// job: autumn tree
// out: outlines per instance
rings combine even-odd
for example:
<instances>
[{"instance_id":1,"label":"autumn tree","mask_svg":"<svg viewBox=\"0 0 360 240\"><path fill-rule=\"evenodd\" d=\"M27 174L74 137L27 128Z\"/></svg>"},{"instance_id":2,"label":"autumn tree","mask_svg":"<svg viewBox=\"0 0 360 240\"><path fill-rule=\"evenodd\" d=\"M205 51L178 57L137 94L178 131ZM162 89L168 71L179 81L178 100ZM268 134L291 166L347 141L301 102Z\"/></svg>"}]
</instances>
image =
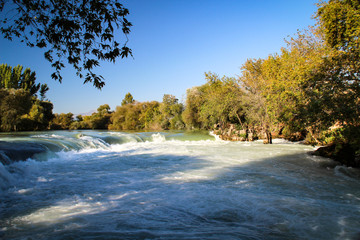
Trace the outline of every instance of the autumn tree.
<instances>
[{"instance_id":1,"label":"autumn tree","mask_svg":"<svg viewBox=\"0 0 360 240\"><path fill-rule=\"evenodd\" d=\"M316 17L320 36L323 40L328 52L324 54L321 63L316 70L309 77L308 83L304 86L308 103L304 110L309 114L308 123L316 124L325 136L335 133L335 138L330 138L334 142L352 145L352 150L357 149L360 142L360 74L360 42L359 38L360 32L360 2L348 0L333 0L325 2L320 2ZM335 125L339 128L335 131L329 131L329 127L333 127ZM319 139L323 143L330 143L324 139Z\"/></svg>"},{"instance_id":2,"label":"autumn tree","mask_svg":"<svg viewBox=\"0 0 360 240\"><path fill-rule=\"evenodd\" d=\"M0 31L4 38L10 40L17 38L29 47L36 47L44 50L44 56L46 60L50 62L55 71L51 76L54 80L62 81L61 71L65 66L66 63L72 66L76 71L77 76L84 79L84 83L91 82L97 88L102 88L104 85L103 77L98 75L93 72L93 68L99 66L101 61L105 61L115 62L118 57L123 58L133 54L127 46L127 36L130 32L131 23L125 18L130 12L118 0L94 0L90 1L84 0L63 1L27 0L0 0L0 4L1 22ZM117 29L121 29L124 36L122 45L115 36L118 35Z\"/></svg>"},{"instance_id":3,"label":"autumn tree","mask_svg":"<svg viewBox=\"0 0 360 240\"><path fill-rule=\"evenodd\" d=\"M272 136L271 134L274 122L270 113L268 107L266 99L268 89L267 86L269 85L270 79L267 78L264 72L264 59L248 59L242 67L242 74L239 80L241 84L245 91L243 98L244 105L244 109L249 123L252 127L260 127L265 134L268 142L272 144Z\"/></svg>"},{"instance_id":4,"label":"autumn tree","mask_svg":"<svg viewBox=\"0 0 360 240\"><path fill-rule=\"evenodd\" d=\"M355 0L332 0L328 1L322 1L318 4L318 8L316 18L318 20L318 24L326 42L329 46L338 50L355 53L358 55L360 50L360 38L359 40L360 32L360 2Z\"/></svg>"},{"instance_id":5,"label":"autumn tree","mask_svg":"<svg viewBox=\"0 0 360 240\"><path fill-rule=\"evenodd\" d=\"M360 118L360 62L360 2L349 0L334 0L326 2L320 2L316 17L326 43L332 50L326 57L320 69L312 77L311 81L312 87L316 90L312 96L313 102L320 101L324 106L324 110L332 115L326 118L332 123L337 122L344 126L346 125L359 126Z\"/></svg>"},{"instance_id":6,"label":"autumn tree","mask_svg":"<svg viewBox=\"0 0 360 240\"><path fill-rule=\"evenodd\" d=\"M131 93L127 93L122 101L121 105L124 106L122 105L131 104L135 102L134 98L133 100L133 95L132 97Z\"/></svg>"}]
</instances>

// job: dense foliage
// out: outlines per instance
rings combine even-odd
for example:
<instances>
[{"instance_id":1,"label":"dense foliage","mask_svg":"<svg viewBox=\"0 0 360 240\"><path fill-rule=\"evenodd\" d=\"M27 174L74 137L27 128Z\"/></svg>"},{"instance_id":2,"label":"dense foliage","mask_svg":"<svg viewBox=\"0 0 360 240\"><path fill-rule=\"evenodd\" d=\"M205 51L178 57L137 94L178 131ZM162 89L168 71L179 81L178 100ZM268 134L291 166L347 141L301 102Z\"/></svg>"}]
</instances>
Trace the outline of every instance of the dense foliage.
<instances>
[{"instance_id":1,"label":"dense foliage","mask_svg":"<svg viewBox=\"0 0 360 240\"><path fill-rule=\"evenodd\" d=\"M183 115L184 121L189 129L194 129L198 128L203 129L212 129L215 123L223 125L230 122L231 123L235 122L241 125L243 121L242 100L243 91L239 87L236 79L225 77L219 78L215 73L205 73L205 76L207 83L199 87L194 87L187 91L186 107Z\"/></svg>"},{"instance_id":2,"label":"dense foliage","mask_svg":"<svg viewBox=\"0 0 360 240\"><path fill-rule=\"evenodd\" d=\"M44 101L46 93L49 89L46 84L36 84L36 74L27 68L24 71L22 66L13 67L3 64L0 67L0 131L38 130L43 130L48 128L48 125L53 116L52 111L53 107L52 103L48 101ZM40 94L40 99L37 98L38 91Z\"/></svg>"},{"instance_id":3,"label":"dense foliage","mask_svg":"<svg viewBox=\"0 0 360 240\"><path fill-rule=\"evenodd\" d=\"M108 128L115 130L136 130L147 129L158 130L165 129L163 130L174 129L184 129L185 126L182 120L181 115L183 111L183 106L173 95L165 94L161 103L155 101L149 102L138 102L133 100L132 96L130 98L128 93L123 101L124 105L116 107L116 110L111 118L111 124ZM132 99L132 101L125 101L127 99Z\"/></svg>"},{"instance_id":4,"label":"dense foliage","mask_svg":"<svg viewBox=\"0 0 360 240\"><path fill-rule=\"evenodd\" d=\"M264 59L248 59L241 68L242 72L236 81L232 80L234 88L229 93L226 86L226 81L206 75L208 83L188 90L184 118L187 125L191 127L206 128L211 128L214 123L227 126L231 124L243 129L254 129L271 142L272 135L279 135L298 140L306 137L308 143L321 145L330 144L334 150L331 156L336 158L338 152L342 156L351 155L347 160L343 156L342 161L349 165L359 166L360 162L354 162L355 157L359 158L360 134L360 44L359 40L360 12L360 2L349 0L331 0L320 3L316 18L318 22L317 27L301 32L286 42L288 47L281 49L281 53L271 55ZM228 105L229 99L235 103ZM229 112L238 117L230 117ZM226 110L229 105L231 110Z\"/></svg>"}]
</instances>

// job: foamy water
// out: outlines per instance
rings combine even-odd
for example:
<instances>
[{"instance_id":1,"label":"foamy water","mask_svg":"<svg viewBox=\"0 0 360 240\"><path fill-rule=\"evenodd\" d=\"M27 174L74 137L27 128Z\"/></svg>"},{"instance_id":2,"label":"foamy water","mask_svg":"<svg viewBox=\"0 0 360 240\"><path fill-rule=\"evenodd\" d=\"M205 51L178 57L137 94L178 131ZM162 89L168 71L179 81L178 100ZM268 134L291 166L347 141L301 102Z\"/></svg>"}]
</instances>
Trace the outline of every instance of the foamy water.
<instances>
[{"instance_id":1,"label":"foamy water","mask_svg":"<svg viewBox=\"0 0 360 240\"><path fill-rule=\"evenodd\" d=\"M220 141L211 136L202 134L170 133L85 132L60 132L23 135L15 137L0 134L0 141L10 141L17 144L26 141L41 144L47 148L47 152L34 155L33 159L0 166L0 239L195 239L357 239L360 229L360 195L359 170L334 165L331 160L309 155L312 147L277 140L271 145L265 145L260 142L245 143Z\"/></svg>"}]
</instances>

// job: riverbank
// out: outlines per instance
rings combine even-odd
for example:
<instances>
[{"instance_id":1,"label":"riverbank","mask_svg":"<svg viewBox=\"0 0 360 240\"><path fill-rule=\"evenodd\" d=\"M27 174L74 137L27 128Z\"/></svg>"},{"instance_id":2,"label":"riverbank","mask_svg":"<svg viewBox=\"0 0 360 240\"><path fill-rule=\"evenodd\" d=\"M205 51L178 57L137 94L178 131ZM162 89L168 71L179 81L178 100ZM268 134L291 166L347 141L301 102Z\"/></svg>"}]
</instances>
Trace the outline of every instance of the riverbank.
<instances>
[{"instance_id":1,"label":"riverbank","mask_svg":"<svg viewBox=\"0 0 360 240\"><path fill-rule=\"evenodd\" d=\"M360 168L360 154L359 149L353 148L355 147L349 144L338 143L334 143L327 146L324 146L320 147L315 151L311 154L318 156L327 157L325 158L330 158L346 166L358 168Z\"/></svg>"},{"instance_id":2,"label":"riverbank","mask_svg":"<svg viewBox=\"0 0 360 240\"><path fill-rule=\"evenodd\" d=\"M281 132L273 132L270 134L270 138L264 130L259 128L247 129L237 129L234 124L230 124L224 127L217 124L214 127L213 133L223 140L228 141L246 141L263 140L265 144L271 143L273 138L282 138L292 142L304 141L305 145L306 143L305 138L306 134L302 133L295 133L290 136L286 137L281 134ZM340 164L350 167L360 168L360 147L345 143L333 143L326 146L321 146L310 154L314 155L332 159L336 161Z\"/></svg>"}]
</instances>

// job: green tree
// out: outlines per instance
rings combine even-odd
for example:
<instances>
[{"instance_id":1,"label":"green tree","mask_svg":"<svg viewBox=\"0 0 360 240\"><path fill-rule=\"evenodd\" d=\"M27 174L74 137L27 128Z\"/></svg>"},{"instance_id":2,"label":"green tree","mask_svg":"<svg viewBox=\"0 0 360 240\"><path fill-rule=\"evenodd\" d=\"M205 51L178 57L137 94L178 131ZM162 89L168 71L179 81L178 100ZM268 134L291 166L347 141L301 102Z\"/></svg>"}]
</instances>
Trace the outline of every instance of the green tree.
<instances>
[{"instance_id":1,"label":"green tree","mask_svg":"<svg viewBox=\"0 0 360 240\"><path fill-rule=\"evenodd\" d=\"M49 88L47 84L42 84L40 88L40 99L41 101L45 100L47 91L49 90Z\"/></svg>"},{"instance_id":2,"label":"green tree","mask_svg":"<svg viewBox=\"0 0 360 240\"><path fill-rule=\"evenodd\" d=\"M326 42L330 47L340 50L348 52L357 52L359 55L360 45L360 2L356 0L331 0L329 1L322 1L318 4L318 8L316 16L318 24Z\"/></svg>"},{"instance_id":3,"label":"green tree","mask_svg":"<svg viewBox=\"0 0 360 240\"><path fill-rule=\"evenodd\" d=\"M28 113L32 106L31 96L28 91L21 89L16 90L14 89L7 90L3 89L0 89L0 121L1 125L0 126L2 131L17 131L22 120L21 116Z\"/></svg>"},{"instance_id":4,"label":"green tree","mask_svg":"<svg viewBox=\"0 0 360 240\"><path fill-rule=\"evenodd\" d=\"M124 106L122 105L131 104L135 102L136 101L132 98L134 97L129 93L127 93L122 101L121 105Z\"/></svg>"},{"instance_id":5,"label":"green tree","mask_svg":"<svg viewBox=\"0 0 360 240\"><path fill-rule=\"evenodd\" d=\"M183 111L184 106L180 103L178 103L178 99L174 96L169 94L164 94L163 98L163 102L160 105L159 109L161 114L159 119L162 129L181 129L185 127L181 115Z\"/></svg>"},{"instance_id":6,"label":"green tree","mask_svg":"<svg viewBox=\"0 0 360 240\"><path fill-rule=\"evenodd\" d=\"M29 112L21 117L22 121L22 125L20 130L45 130L49 127L49 123L52 119L54 117L52 111L53 107L52 103L38 100L36 100L32 105L32 106Z\"/></svg>"},{"instance_id":7,"label":"green tree","mask_svg":"<svg viewBox=\"0 0 360 240\"><path fill-rule=\"evenodd\" d=\"M266 99L267 91L270 81L264 73L264 59L248 59L242 67L242 74L239 80L240 80L241 84L245 89L244 102L244 109L246 113L247 119L249 123L252 127L259 127L266 135L267 141L272 144L272 136L271 134L273 126L273 120L271 114L269 114L268 107Z\"/></svg>"},{"instance_id":8,"label":"green tree","mask_svg":"<svg viewBox=\"0 0 360 240\"><path fill-rule=\"evenodd\" d=\"M84 120L83 116L81 115L77 115L76 117L76 121L80 122Z\"/></svg>"},{"instance_id":9,"label":"green tree","mask_svg":"<svg viewBox=\"0 0 360 240\"><path fill-rule=\"evenodd\" d=\"M12 67L6 64L1 64L0 67L0 88L9 88L9 83L11 78L12 68Z\"/></svg>"},{"instance_id":10,"label":"green tree","mask_svg":"<svg viewBox=\"0 0 360 240\"><path fill-rule=\"evenodd\" d=\"M43 100L47 91L49 90L47 84L39 84L41 83L36 84L36 73L27 68L23 72L23 66L19 65L15 67L8 66L7 64L0 64L0 87L2 88L9 89L13 88L14 89L23 89L29 91L32 96L36 96L40 89L41 100Z\"/></svg>"},{"instance_id":11,"label":"green tree","mask_svg":"<svg viewBox=\"0 0 360 240\"><path fill-rule=\"evenodd\" d=\"M214 124L218 124L225 125L229 123L235 123L241 125L242 128L244 128L243 119L243 112L241 100L241 96L243 95L242 91L239 87L235 79L224 76L221 78L216 74L210 72L205 74L205 78L208 82L204 85L205 101L201 107L200 118L206 125L209 129L213 128Z\"/></svg>"},{"instance_id":12,"label":"green tree","mask_svg":"<svg viewBox=\"0 0 360 240\"><path fill-rule=\"evenodd\" d=\"M203 125L203 123L200 119L200 109L203 103L205 102L204 97L203 87L194 87L190 89L187 89L186 96L185 108L182 114L183 119L185 124L188 129L201 129Z\"/></svg>"},{"instance_id":13,"label":"green tree","mask_svg":"<svg viewBox=\"0 0 360 240\"><path fill-rule=\"evenodd\" d=\"M117 106L116 109L111 118L111 124L108 129L117 130L136 130L143 129L144 127L140 119L141 119L141 114L144 109L143 108L143 104L139 102L138 102L134 104L126 104L122 106Z\"/></svg>"},{"instance_id":14,"label":"green tree","mask_svg":"<svg viewBox=\"0 0 360 240\"><path fill-rule=\"evenodd\" d=\"M144 104L144 108L140 116L140 121L143 123L144 129L161 130L161 125L159 120L161 115L160 108L160 103L156 101L151 101L153 102L146 102L142 104Z\"/></svg>"},{"instance_id":15,"label":"green tree","mask_svg":"<svg viewBox=\"0 0 360 240\"><path fill-rule=\"evenodd\" d=\"M0 67L0 88L3 94L1 101L3 105L2 109L2 113L0 116L2 124L1 130L6 131L31 130L42 130L47 129L49 121L53 118L52 110L53 106L51 102L47 101L43 101L46 93L49 89L47 85L45 84L36 83L36 74L27 67L24 71L22 66L11 67L6 64L2 64ZM37 99L37 94L40 89L41 100Z\"/></svg>"},{"instance_id":16,"label":"green tree","mask_svg":"<svg viewBox=\"0 0 360 240\"><path fill-rule=\"evenodd\" d=\"M77 115L75 121L72 122L70 126L70 129L74 130L77 129L91 129L91 116L87 116Z\"/></svg>"},{"instance_id":17,"label":"green tree","mask_svg":"<svg viewBox=\"0 0 360 240\"><path fill-rule=\"evenodd\" d=\"M108 125L110 124L110 120L111 116L110 107L108 104L104 104L104 105L99 106L96 113L92 114L89 122L92 129L108 129Z\"/></svg>"},{"instance_id":18,"label":"green tree","mask_svg":"<svg viewBox=\"0 0 360 240\"><path fill-rule=\"evenodd\" d=\"M311 126L309 132L312 133L312 138L318 143L325 143L324 139L324 135L328 132L330 127L336 125L341 127L344 133L349 133L340 141L351 141L360 142L353 137L358 138L354 128L360 128L359 124L360 120L360 111L359 107L360 99L360 60L360 42L359 38L360 30L360 2L348 0L333 0L326 2L320 2L316 17L320 39L325 43L321 45L325 51L318 51L319 59L317 66L307 76L308 80L303 85L305 96L307 103L302 106L301 110L304 117L302 119L307 126ZM346 130L348 127L351 131Z\"/></svg>"},{"instance_id":19,"label":"green tree","mask_svg":"<svg viewBox=\"0 0 360 240\"><path fill-rule=\"evenodd\" d=\"M60 114L55 114L54 117L50 123L50 129L57 130L63 130L70 129L73 122L73 114L71 113L66 113L68 114L62 113Z\"/></svg>"},{"instance_id":20,"label":"green tree","mask_svg":"<svg viewBox=\"0 0 360 240\"><path fill-rule=\"evenodd\" d=\"M6 39L18 38L28 46L46 49L44 56L52 65L55 71L51 76L54 80L62 81L62 77L60 73L66 62L74 67L77 75L81 78L85 78L84 83L91 81L96 88L101 88L105 84L102 77L97 75L93 72L93 68L99 65L99 60L105 60L113 62L119 57L123 58L133 54L127 46L127 36L130 31L131 23L125 18L129 13L128 9L124 8L117 0L96 0L88 1L84 0L62 1L22 0L0 0L0 12L5 14L1 14L0 20L2 24L0 27L0 31ZM121 45L115 37L115 28L120 28L125 36L125 42ZM83 70L87 71L84 77Z\"/></svg>"},{"instance_id":21,"label":"green tree","mask_svg":"<svg viewBox=\"0 0 360 240\"><path fill-rule=\"evenodd\" d=\"M246 128L244 121L245 121L242 100L243 91L238 84L235 78L230 78L225 76L221 78L216 74L209 72L204 74L207 81L204 85L187 90L187 95L185 109L182 115L187 128L194 129L192 128L205 129L212 129L215 124L219 124L223 126L231 123L235 123L243 128Z\"/></svg>"}]
</instances>

